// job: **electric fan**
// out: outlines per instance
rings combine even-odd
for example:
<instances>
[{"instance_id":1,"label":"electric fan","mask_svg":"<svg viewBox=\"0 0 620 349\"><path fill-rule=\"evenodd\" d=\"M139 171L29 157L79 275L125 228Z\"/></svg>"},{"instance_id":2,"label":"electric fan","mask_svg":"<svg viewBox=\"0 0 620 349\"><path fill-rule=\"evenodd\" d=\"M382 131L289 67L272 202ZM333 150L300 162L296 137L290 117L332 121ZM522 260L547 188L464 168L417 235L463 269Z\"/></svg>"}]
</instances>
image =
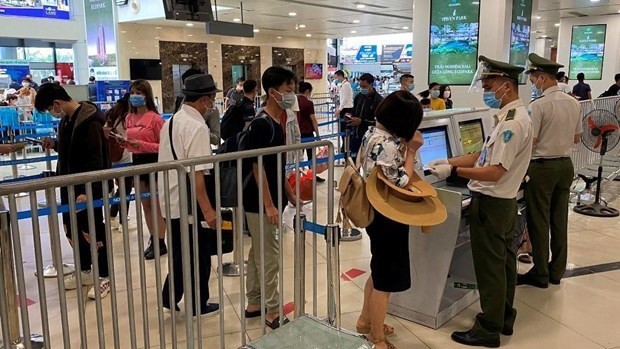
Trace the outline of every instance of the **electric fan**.
<instances>
[{"instance_id":1,"label":"electric fan","mask_svg":"<svg viewBox=\"0 0 620 349\"><path fill-rule=\"evenodd\" d=\"M590 204L577 205L572 209L577 213L597 217L616 217L620 215L619 211L601 204L601 187L604 157L608 150L614 149L620 140L620 134L619 125L615 115L609 111L596 109L592 111L585 116L583 120L583 125L582 142L588 150L600 153L600 159L598 169L596 193L594 202Z\"/></svg>"}]
</instances>

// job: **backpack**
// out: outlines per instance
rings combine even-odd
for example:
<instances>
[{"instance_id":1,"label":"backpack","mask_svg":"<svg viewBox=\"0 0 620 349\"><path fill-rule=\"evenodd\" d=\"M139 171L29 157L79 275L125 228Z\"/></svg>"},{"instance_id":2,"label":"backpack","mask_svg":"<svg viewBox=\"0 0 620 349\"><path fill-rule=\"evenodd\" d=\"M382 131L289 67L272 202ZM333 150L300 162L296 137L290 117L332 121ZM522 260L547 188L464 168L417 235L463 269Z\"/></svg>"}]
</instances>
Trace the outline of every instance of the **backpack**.
<instances>
[{"instance_id":1,"label":"backpack","mask_svg":"<svg viewBox=\"0 0 620 349\"><path fill-rule=\"evenodd\" d=\"M356 227L365 228L374 220L374 210L367 197L366 190L366 185L364 177L360 173L362 152L360 152L355 164L350 157L341 176L338 189L340 193L339 210L337 222L344 222L345 229L349 227L349 222L353 223Z\"/></svg>"},{"instance_id":2,"label":"backpack","mask_svg":"<svg viewBox=\"0 0 620 349\"><path fill-rule=\"evenodd\" d=\"M239 124L243 130L243 120L240 124L239 121L234 118L240 116L235 112L239 109L237 105L231 105L225 112L222 118L221 125L220 130L221 128L221 135L222 139L227 140L227 139L235 136L239 131Z\"/></svg>"},{"instance_id":3,"label":"backpack","mask_svg":"<svg viewBox=\"0 0 620 349\"><path fill-rule=\"evenodd\" d=\"M220 163L220 192L222 207L234 207L238 206L237 194L238 190L237 185L237 160L225 161ZM271 137L270 143L273 142L275 135L275 128L271 119L267 114L263 112L256 116L249 125L246 126L243 130L232 137L230 137L220 146L216 152L218 154L231 153L239 151L247 150L246 140L249 133L254 122L259 119L266 119L271 127ZM242 166L242 178L243 176L242 190L246 187L252 177L252 170L248 167ZM212 186L215 187L213 182Z\"/></svg>"}]
</instances>

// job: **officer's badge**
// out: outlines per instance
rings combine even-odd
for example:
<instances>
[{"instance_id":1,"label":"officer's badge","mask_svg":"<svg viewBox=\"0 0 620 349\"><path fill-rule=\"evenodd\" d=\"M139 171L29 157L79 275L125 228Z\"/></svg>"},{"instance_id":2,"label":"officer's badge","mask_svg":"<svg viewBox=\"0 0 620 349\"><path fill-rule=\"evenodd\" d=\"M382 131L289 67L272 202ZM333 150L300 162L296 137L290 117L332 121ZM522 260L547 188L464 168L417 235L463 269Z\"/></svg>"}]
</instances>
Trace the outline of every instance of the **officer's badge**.
<instances>
[{"instance_id":1,"label":"officer's badge","mask_svg":"<svg viewBox=\"0 0 620 349\"><path fill-rule=\"evenodd\" d=\"M513 132L511 130L507 130L503 132L503 141L504 143L508 143L512 138L513 136Z\"/></svg>"}]
</instances>

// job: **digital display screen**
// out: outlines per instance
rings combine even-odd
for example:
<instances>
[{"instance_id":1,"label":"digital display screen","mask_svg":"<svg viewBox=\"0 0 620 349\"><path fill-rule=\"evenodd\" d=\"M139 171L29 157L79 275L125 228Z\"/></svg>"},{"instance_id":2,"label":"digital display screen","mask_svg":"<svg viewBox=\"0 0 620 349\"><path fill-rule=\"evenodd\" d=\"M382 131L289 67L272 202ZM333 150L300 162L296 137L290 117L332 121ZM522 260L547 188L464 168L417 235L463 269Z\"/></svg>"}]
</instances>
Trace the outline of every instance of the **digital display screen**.
<instances>
[{"instance_id":1,"label":"digital display screen","mask_svg":"<svg viewBox=\"0 0 620 349\"><path fill-rule=\"evenodd\" d=\"M436 127L420 129L424 140L424 145L421 147L419 152L422 164L427 164L435 160L450 158L452 156L450 148L450 144L448 136L448 130L446 126L442 126Z\"/></svg>"},{"instance_id":2,"label":"digital display screen","mask_svg":"<svg viewBox=\"0 0 620 349\"><path fill-rule=\"evenodd\" d=\"M36 1L32 0L0 0L0 15L27 17L36 18L55 19L70 20L70 11L69 0L40 0Z\"/></svg>"},{"instance_id":3,"label":"digital display screen","mask_svg":"<svg viewBox=\"0 0 620 349\"><path fill-rule=\"evenodd\" d=\"M483 129L482 120L478 119L476 120L467 121L459 123L459 131L461 142L463 149L463 155L472 154L481 151L484 144L484 134Z\"/></svg>"},{"instance_id":4,"label":"digital display screen","mask_svg":"<svg viewBox=\"0 0 620 349\"><path fill-rule=\"evenodd\" d=\"M521 67L525 67L528 59L530 44L531 27L532 5L532 0L513 0L512 12L511 35L510 50L509 63ZM525 83L525 79L527 79L527 75L523 74L521 76L521 83Z\"/></svg>"},{"instance_id":5,"label":"digital display screen","mask_svg":"<svg viewBox=\"0 0 620 349\"><path fill-rule=\"evenodd\" d=\"M480 6L479 1L463 0L431 0L430 40L429 69L429 81L453 85L470 85L477 69Z\"/></svg>"},{"instance_id":6,"label":"digital display screen","mask_svg":"<svg viewBox=\"0 0 620 349\"><path fill-rule=\"evenodd\" d=\"M569 67L569 79L576 79L579 73L584 73L586 80L601 80L604 57L606 30L606 25L585 25L583 26L572 26L572 34Z\"/></svg>"},{"instance_id":7,"label":"digital display screen","mask_svg":"<svg viewBox=\"0 0 620 349\"><path fill-rule=\"evenodd\" d=\"M305 65L305 73L304 75L305 79L309 80L314 79L314 80L318 79L322 79L323 75L323 66L322 64L314 63L310 64L308 63L306 64Z\"/></svg>"}]
</instances>

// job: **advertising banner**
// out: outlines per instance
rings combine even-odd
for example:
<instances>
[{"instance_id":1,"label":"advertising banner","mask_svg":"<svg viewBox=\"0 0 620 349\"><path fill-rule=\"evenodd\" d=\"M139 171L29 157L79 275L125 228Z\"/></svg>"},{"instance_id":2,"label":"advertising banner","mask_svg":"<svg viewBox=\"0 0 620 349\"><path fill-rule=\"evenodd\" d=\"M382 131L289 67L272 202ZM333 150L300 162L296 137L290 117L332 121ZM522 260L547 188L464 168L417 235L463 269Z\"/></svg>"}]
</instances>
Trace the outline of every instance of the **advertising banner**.
<instances>
[{"instance_id":1,"label":"advertising banner","mask_svg":"<svg viewBox=\"0 0 620 349\"><path fill-rule=\"evenodd\" d=\"M70 18L70 13L69 0L0 0L0 15L27 17L36 18L56 19L69 20Z\"/></svg>"},{"instance_id":2,"label":"advertising banner","mask_svg":"<svg viewBox=\"0 0 620 349\"><path fill-rule=\"evenodd\" d=\"M356 59L357 63L376 63L378 62L378 58L377 45L362 45L359 50L357 54Z\"/></svg>"},{"instance_id":3,"label":"advertising banner","mask_svg":"<svg viewBox=\"0 0 620 349\"><path fill-rule=\"evenodd\" d=\"M429 57L429 81L455 85L470 85L477 67L480 3L467 0L431 0L430 52Z\"/></svg>"},{"instance_id":4,"label":"advertising banner","mask_svg":"<svg viewBox=\"0 0 620 349\"><path fill-rule=\"evenodd\" d=\"M383 45L382 48L382 57L381 62L386 65L395 63L396 62L401 58L401 55L404 48L404 45Z\"/></svg>"},{"instance_id":5,"label":"advertising banner","mask_svg":"<svg viewBox=\"0 0 620 349\"><path fill-rule=\"evenodd\" d=\"M582 26L573 26L572 33L569 67L569 79L575 79L579 73L584 73L587 80L601 80L603 67L605 43L606 31L606 25L586 25Z\"/></svg>"},{"instance_id":6,"label":"advertising banner","mask_svg":"<svg viewBox=\"0 0 620 349\"><path fill-rule=\"evenodd\" d=\"M532 0L513 0L511 31L511 39L510 48L509 63L518 66L525 67L528 59L530 44L531 27L532 5ZM522 74L522 79L526 78L526 74Z\"/></svg>"},{"instance_id":7,"label":"advertising banner","mask_svg":"<svg viewBox=\"0 0 620 349\"><path fill-rule=\"evenodd\" d=\"M306 63L305 66L305 72L304 76L306 80L313 80L322 79L323 75L323 64L315 63Z\"/></svg>"},{"instance_id":8,"label":"advertising banner","mask_svg":"<svg viewBox=\"0 0 620 349\"><path fill-rule=\"evenodd\" d=\"M118 78L117 56L115 30L114 7L113 0L85 0L85 15L87 38L89 74L96 77L97 80L114 80Z\"/></svg>"}]
</instances>

